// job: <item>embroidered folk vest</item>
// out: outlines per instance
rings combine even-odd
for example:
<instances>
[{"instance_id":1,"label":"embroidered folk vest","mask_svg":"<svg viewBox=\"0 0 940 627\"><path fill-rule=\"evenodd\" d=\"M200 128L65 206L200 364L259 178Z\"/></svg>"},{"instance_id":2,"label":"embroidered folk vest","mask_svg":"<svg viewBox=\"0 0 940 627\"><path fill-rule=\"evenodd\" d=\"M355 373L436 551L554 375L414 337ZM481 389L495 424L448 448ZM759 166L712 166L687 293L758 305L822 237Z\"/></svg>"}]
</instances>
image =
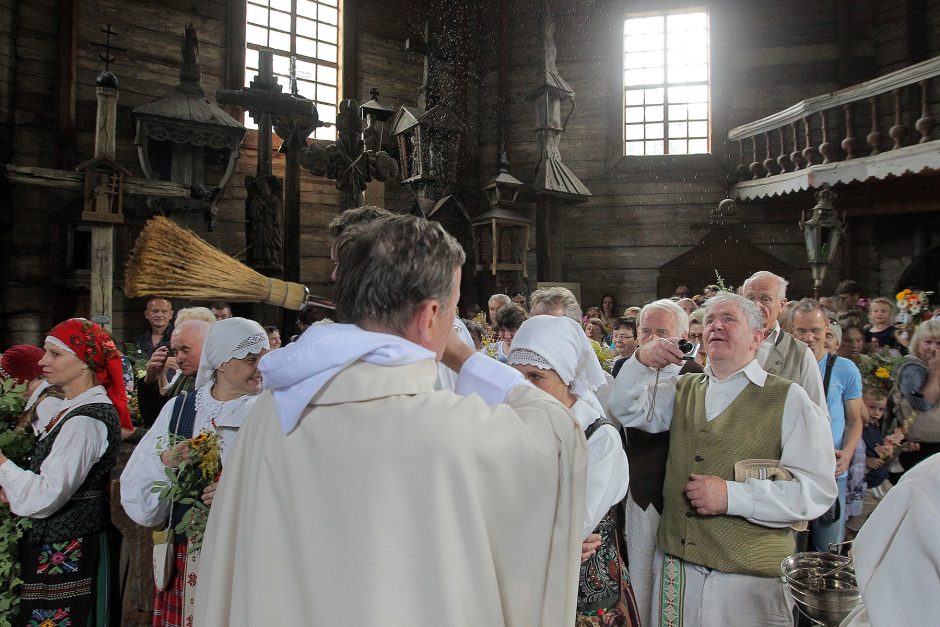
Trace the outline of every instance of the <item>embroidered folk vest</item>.
<instances>
[{"instance_id":1,"label":"embroidered folk vest","mask_svg":"<svg viewBox=\"0 0 940 627\"><path fill-rule=\"evenodd\" d=\"M657 534L657 544L661 550L680 559L724 572L769 577L780 577L780 562L795 551L794 534L787 528L775 529L754 524L739 516L706 516L697 514L683 491L690 474L715 475L727 481L734 481L733 463L746 459L779 459L781 454L781 429L784 405L791 382L769 374L763 388L750 382L732 403L710 422L705 417L705 396L709 377L702 375L686 375L679 381L670 431L670 448L664 487L664 508Z\"/></svg>"},{"instance_id":2,"label":"embroidered folk vest","mask_svg":"<svg viewBox=\"0 0 940 627\"><path fill-rule=\"evenodd\" d=\"M594 531L601 536L601 544L593 555L580 566L577 612L583 614L613 607L620 598L621 578L621 567L616 544L617 516L616 518L616 505L609 509ZM604 417L600 417L584 431L587 440L604 424L616 425Z\"/></svg>"},{"instance_id":3,"label":"embroidered folk vest","mask_svg":"<svg viewBox=\"0 0 940 627\"><path fill-rule=\"evenodd\" d=\"M34 543L57 542L96 533L106 529L110 518L109 500L106 493L110 472L116 461L120 442L120 431L117 413L113 405L106 403L91 403L74 408L56 424L50 433L36 444L30 462L30 470L38 475L42 464L48 456L62 428L73 416L82 415L101 421L107 428L108 447L104 455L94 464L83 482L65 505L46 519L32 518L32 526L28 532L28 539Z\"/></svg>"}]
</instances>

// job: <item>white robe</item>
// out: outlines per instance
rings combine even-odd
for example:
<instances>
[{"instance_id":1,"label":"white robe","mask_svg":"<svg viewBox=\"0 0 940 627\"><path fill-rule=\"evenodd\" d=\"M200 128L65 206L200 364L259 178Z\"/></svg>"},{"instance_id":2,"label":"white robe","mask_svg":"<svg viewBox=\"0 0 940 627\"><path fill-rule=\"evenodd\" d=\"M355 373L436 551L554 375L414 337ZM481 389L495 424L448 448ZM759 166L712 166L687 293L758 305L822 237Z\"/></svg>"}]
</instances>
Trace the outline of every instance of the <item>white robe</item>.
<instances>
[{"instance_id":1,"label":"white robe","mask_svg":"<svg viewBox=\"0 0 940 627\"><path fill-rule=\"evenodd\" d=\"M198 627L281 625L417 627L569 627L574 623L585 487L586 445L580 426L561 404L530 385L518 385L518 372L477 353L466 362L457 381L458 394L474 379L505 383L513 385L498 394L460 396L452 392L433 390L438 373L434 360L385 367L360 361L342 370L313 397L296 427L285 436L270 391L260 396L226 468L211 511L202 555L195 616ZM507 403L490 406L482 399L496 396Z\"/></svg>"},{"instance_id":2,"label":"white robe","mask_svg":"<svg viewBox=\"0 0 940 627\"><path fill-rule=\"evenodd\" d=\"M626 494L629 484L629 470L626 455L617 429L611 425L602 425L587 442L588 451L587 486L585 502L584 524L582 537L585 538L592 533L611 507L620 502ZM571 409L584 431L599 418L597 411L583 400L578 399Z\"/></svg>"},{"instance_id":3,"label":"white robe","mask_svg":"<svg viewBox=\"0 0 940 627\"><path fill-rule=\"evenodd\" d=\"M940 614L940 535L937 530L940 519L940 455L934 455L908 471L894 488L888 492L861 529L855 540L852 551L857 579L864 603L842 624L857 627L869 625L877 627L892 627L896 625L936 625Z\"/></svg>"}]
</instances>

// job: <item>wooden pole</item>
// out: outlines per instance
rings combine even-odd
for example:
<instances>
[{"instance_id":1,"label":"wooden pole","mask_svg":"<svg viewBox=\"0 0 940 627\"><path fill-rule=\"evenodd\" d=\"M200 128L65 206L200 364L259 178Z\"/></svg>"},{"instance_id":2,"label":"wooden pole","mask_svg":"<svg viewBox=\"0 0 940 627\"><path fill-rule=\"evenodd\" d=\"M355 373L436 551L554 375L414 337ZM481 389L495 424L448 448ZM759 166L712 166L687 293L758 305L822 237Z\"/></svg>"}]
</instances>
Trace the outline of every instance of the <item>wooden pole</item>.
<instances>
[{"instance_id":1,"label":"wooden pole","mask_svg":"<svg viewBox=\"0 0 940 627\"><path fill-rule=\"evenodd\" d=\"M110 223L92 223L90 285L90 316L110 333L112 321L114 260L113 227ZM115 88L97 87L96 91L98 100L95 142L95 157L106 156L114 160L118 92Z\"/></svg>"}]
</instances>

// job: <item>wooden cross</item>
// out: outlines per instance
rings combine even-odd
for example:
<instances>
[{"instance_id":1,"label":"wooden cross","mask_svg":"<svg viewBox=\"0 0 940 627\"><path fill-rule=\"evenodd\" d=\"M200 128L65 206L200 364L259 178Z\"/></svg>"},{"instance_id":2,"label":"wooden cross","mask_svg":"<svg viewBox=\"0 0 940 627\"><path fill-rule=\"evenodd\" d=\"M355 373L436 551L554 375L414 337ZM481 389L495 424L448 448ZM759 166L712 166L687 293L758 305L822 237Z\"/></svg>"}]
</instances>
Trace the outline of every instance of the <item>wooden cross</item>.
<instances>
[{"instance_id":1,"label":"wooden cross","mask_svg":"<svg viewBox=\"0 0 940 627\"><path fill-rule=\"evenodd\" d=\"M362 136L363 130L359 104L356 100L346 99L341 102L337 116L338 142L324 147L316 143L306 148L300 155L302 166L313 174L335 180L335 186L340 192L340 212L361 206L364 202L364 191L371 180L384 181L398 176L399 164L384 151L366 150Z\"/></svg>"},{"instance_id":2,"label":"wooden cross","mask_svg":"<svg viewBox=\"0 0 940 627\"><path fill-rule=\"evenodd\" d=\"M92 255L90 277L90 317L110 331L112 305L114 261L113 224L92 222ZM95 157L107 157L114 160L117 117L117 104L118 94L116 77L106 70L98 75L96 94L98 101L95 140ZM0 177L5 177L9 183L31 185L83 192L85 184L85 176L79 172L37 167L29 167L10 164L0 164ZM153 197L191 198L190 188L176 183L153 181L143 178L130 177L125 180L124 193ZM102 58L108 68L114 60L113 51L125 51L111 45L111 36L117 34L108 26L102 31L107 37L106 44L92 44L105 49ZM106 185L96 186L92 203L95 207L104 208L116 199Z\"/></svg>"},{"instance_id":3,"label":"wooden cross","mask_svg":"<svg viewBox=\"0 0 940 627\"><path fill-rule=\"evenodd\" d=\"M270 261L280 256L280 245L271 235L281 230L280 225L260 224L258 206L282 201L258 198L259 191L268 190L267 194L279 189L279 181L275 182L272 170L272 127L284 140L281 150L286 156L284 189L283 248L284 257L283 274L285 280L298 282L300 278L300 181L299 151L306 147L307 136L318 126L318 115L314 102L292 93L282 93L282 88L273 72L273 50L259 50L259 71L248 87L236 90L219 89L215 94L219 104L236 106L246 110L258 126L258 143L256 176L245 182L250 194L246 202L246 212L249 264L264 273L279 273L279 268ZM267 216L276 218L278 209L267 206Z\"/></svg>"}]
</instances>

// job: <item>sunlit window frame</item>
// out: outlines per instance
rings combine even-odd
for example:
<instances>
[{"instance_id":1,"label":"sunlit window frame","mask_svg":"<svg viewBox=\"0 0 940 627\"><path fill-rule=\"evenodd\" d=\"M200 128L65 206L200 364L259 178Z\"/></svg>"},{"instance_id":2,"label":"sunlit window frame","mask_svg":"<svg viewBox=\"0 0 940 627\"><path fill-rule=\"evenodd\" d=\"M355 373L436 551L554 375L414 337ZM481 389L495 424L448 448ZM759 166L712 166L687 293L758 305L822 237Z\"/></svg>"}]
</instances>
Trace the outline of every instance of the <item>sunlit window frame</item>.
<instances>
[{"instance_id":1,"label":"sunlit window frame","mask_svg":"<svg viewBox=\"0 0 940 627\"><path fill-rule=\"evenodd\" d=\"M624 14L620 36L620 80L621 84L620 103L621 127L619 153L626 159L692 157L711 154L712 146L712 49L710 13L704 6L688 6L669 11L654 11ZM630 19L659 17L664 20L670 15L684 15L704 12L706 20L706 57L707 75L705 81L694 81L669 84L669 68L666 57L668 51L665 26L663 32L663 82L657 83L626 85L626 60L628 51L626 47L627 24ZM696 152L669 153L669 111L668 90L669 86L706 86L706 117L704 121L706 126L705 151ZM661 122L662 131L663 153L647 153L645 143L646 137L642 140L629 140L643 142L643 154L628 153L627 127L627 94L628 90L663 89L663 118ZM681 139L703 139L699 135L689 138L688 131ZM644 121L633 125L643 126L648 122ZM691 121L703 121L700 117ZM686 118L678 121L690 121Z\"/></svg>"},{"instance_id":2,"label":"sunlit window frame","mask_svg":"<svg viewBox=\"0 0 940 627\"><path fill-rule=\"evenodd\" d=\"M316 19L298 15L298 3L305 0L246 0L245 17L245 86L249 84L258 73L258 69L249 66L250 51L256 51L269 47L275 52L275 73L284 93L290 92L289 70L278 71L278 57L288 58L293 55L297 61L330 68L335 71L335 84L319 81L319 76L313 77L303 76L298 72L298 81L304 81L298 87L298 94L316 102L321 121L334 124L339 101L342 79L341 61L343 52L342 47L342 22L343 0L306 0L310 4L317 4L318 14ZM273 5L290 5L290 33L266 24L259 24L249 21L249 4L284 14L289 12ZM269 32L268 42L272 31L288 35L290 42L290 50L250 43L248 33L248 25L263 28ZM297 54L297 36L319 43L336 46L336 62L320 58ZM297 32L298 17L336 28L336 41L332 42L319 39L318 33L312 37ZM318 128L312 138L323 140L334 140L336 136L335 126ZM321 6L336 10L336 23L322 22L319 18L319 10ZM320 86L333 90L333 101L328 101L319 97L319 93L307 93L311 85L319 92ZM256 126L250 116L246 114L244 122L247 127L254 130Z\"/></svg>"}]
</instances>

